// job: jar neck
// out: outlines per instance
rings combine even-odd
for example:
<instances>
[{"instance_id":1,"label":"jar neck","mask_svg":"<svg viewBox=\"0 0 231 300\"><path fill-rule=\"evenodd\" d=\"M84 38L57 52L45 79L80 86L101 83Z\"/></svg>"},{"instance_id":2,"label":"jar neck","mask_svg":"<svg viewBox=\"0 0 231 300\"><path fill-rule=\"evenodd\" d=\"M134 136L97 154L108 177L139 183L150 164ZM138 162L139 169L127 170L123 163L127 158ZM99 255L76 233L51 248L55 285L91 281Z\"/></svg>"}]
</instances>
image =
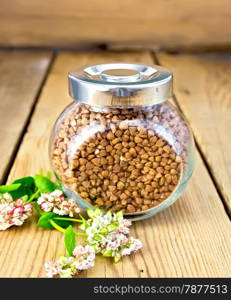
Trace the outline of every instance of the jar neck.
<instances>
[{"instance_id":1,"label":"jar neck","mask_svg":"<svg viewBox=\"0 0 231 300\"><path fill-rule=\"evenodd\" d=\"M163 103L159 104L157 104L149 106L130 106L132 107L124 106L103 106L87 105L87 106L90 111L97 113L112 113L116 114L123 113L131 112L148 111L152 111L160 107ZM79 103L80 106L86 106L86 104L82 103ZM164 103L166 103L165 101Z\"/></svg>"}]
</instances>

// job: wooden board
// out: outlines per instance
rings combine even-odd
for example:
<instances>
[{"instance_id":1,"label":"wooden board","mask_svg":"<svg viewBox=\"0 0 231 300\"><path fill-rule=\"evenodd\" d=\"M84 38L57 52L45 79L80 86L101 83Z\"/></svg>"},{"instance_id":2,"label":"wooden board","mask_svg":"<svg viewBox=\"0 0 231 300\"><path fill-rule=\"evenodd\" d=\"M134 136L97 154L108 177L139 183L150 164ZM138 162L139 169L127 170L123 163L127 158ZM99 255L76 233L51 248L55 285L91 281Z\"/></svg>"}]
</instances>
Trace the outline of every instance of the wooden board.
<instances>
[{"instance_id":1,"label":"wooden board","mask_svg":"<svg viewBox=\"0 0 231 300\"><path fill-rule=\"evenodd\" d=\"M230 24L231 10L231 0L186 0L170 0L166 1L160 0L147 0L143 1L137 0L92 0L88 1L82 0L57 1L33 0L35 1L25 0L21 1L15 0L2 0L0 10L0 45L34 46L77 47L88 44L92 45L105 43L114 46L123 44L129 46L138 45L150 47L174 49L185 47L189 48L196 47L223 47L231 45L231 28Z\"/></svg>"},{"instance_id":2,"label":"wooden board","mask_svg":"<svg viewBox=\"0 0 231 300\"><path fill-rule=\"evenodd\" d=\"M0 51L0 137L1 141L0 152L1 161L0 168L0 183L3 181L5 173L18 143L31 111L41 84L46 73L51 59L51 54L48 52L16 51Z\"/></svg>"},{"instance_id":3,"label":"wooden board","mask_svg":"<svg viewBox=\"0 0 231 300\"><path fill-rule=\"evenodd\" d=\"M206 169L198 155L197 160L197 167L193 177L185 193L174 205L163 212L148 220L136 223L132 230L132 234L142 240L144 245L143 250L132 257L125 257L122 262L115 265L108 259L97 257L95 267L80 275L86 277L194 277L228 277L231 273L230 261L231 257L231 225ZM47 149L50 130L54 121L63 108L69 103L70 99L67 95L67 85L66 72L78 65L90 64L98 62L125 61L134 61L146 63L152 63L152 59L148 52L114 53L102 52L90 53L62 53L58 56L38 103L27 133L21 146L10 174L9 181L22 176L36 173L41 167L45 169L49 168ZM63 237L60 232L39 228L35 226L36 214L33 219L22 227L14 228L1 233L0 244L0 277L41 277L45 276L43 265L47 260L55 259L57 255L64 252Z\"/></svg>"},{"instance_id":4,"label":"wooden board","mask_svg":"<svg viewBox=\"0 0 231 300\"><path fill-rule=\"evenodd\" d=\"M230 137L231 115L231 98L230 94L231 86L231 55L212 55L214 54L199 56L186 55L174 56L162 54L157 56L161 64L167 67L173 71L175 75L175 94L178 100L180 106L189 121L194 132L199 145L214 177L219 189L223 196L230 213L231 213L231 144Z\"/></svg>"}]
</instances>

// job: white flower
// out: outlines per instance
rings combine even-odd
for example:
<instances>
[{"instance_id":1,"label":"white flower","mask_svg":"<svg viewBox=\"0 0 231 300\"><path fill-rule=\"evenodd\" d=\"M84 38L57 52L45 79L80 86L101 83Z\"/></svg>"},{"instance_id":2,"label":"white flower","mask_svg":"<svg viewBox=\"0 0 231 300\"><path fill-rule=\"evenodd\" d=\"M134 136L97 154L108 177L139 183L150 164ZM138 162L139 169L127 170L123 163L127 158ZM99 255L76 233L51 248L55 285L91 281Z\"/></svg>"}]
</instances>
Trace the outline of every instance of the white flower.
<instances>
[{"instance_id":1,"label":"white flower","mask_svg":"<svg viewBox=\"0 0 231 300\"><path fill-rule=\"evenodd\" d=\"M10 201L13 200L11 195L8 193L4 193L1 197L1 199L4 201L2 202L6 201Z\"/></svg>"},{"instance_id":2,"label":"white flower","mask_svg":"<svg viewBox=\"0 0 231 300\"><path fill-rule=\"evenodd\" d=\"M13 225L20 226L31 216L33 209L33 205L31 204L24 204L22 199L13 200L10 194L4 193L6 194L0 195L0 230L5 230Z\"/></svg>"},{"instance_id":3,"label":"white flower","mask_svg":"<svg viewBox=\"0 0 231 300\"><path fill-rule=\"evenodd\" d=\"M132 237L131 237L128 242L128 247L123 249L122 251L122 255L124 256L126 255L130 255L131 253L136 252L140 249L142 248L142 242L139 240Z\"/></svg>"},{"instance_id":4,"label":"white flower","mask_svg":"<svg viewBox=\"0 0 231 300\"><path fill-rule=\"evenodd\" d=\"M1 222L1 218L0 220L0 230L5 230L12 226L12 225L8 223L9 224Z\"/></svg>"},{"instance_id":5,"label":"white flower","mask_svg":"<svg viewBox=\"0 0 231 300\"><path fill-rule=\"evenodd\" d=\"M68 268L66 269L62 269L59 274L60 276L60 278L72 278L76 273L74 272L76 271L72 269L74 268Z\"/></svg>"},{"instance_id":6,"label":"white flower","mask_svg":"<svg viewBox=\"0 0 231 300\"><path fill-rule=\"evenodd\" d=\"M56 190L50 193L41 193L41 195L36 202L40 205L40 209L46 212L51 212L51 211L57 214L62 216L67 215L70 217L72 217L76 214L80 212L80 210L76 203L74 199L68 199L64 197L64 195L61 190Z\"/></svg>"},{"instance_id":7,"label":"white flower","mask_svg":"<svg viewBox=\"0 0 231 300\"><path fill-rule=\"evenodd\" d=\"M58 197L63 196L63 192L60 190L56 190L52 192L51 195L53 197Z\"/></svg>"},{"instance_id":8,"label":"white flower","mask_svg":"<svg viewBox=\"0 0 231 300\"><path fill-rule=\"evenodd\" d=\"M77 245L73 252L73 256L68 257L64 256L62 256L55 262L48 262L45 264L46 274L47 272L47 277L51 278L55 277L66 278L71 278L79 273L80 271L88 269L94 266L95 256L95 252L93 248L88 245L84 246L80 245Z\"/></svg>"},{"instance_id":9,"label":"white flower","mask_svg":"<svg viewBox=\"0 0 231 300\"><path fill-rule=\"evenodd\" d=\"M54 208L54 204L47 201L43 201L45 202L41 202L40 206L41 210L46 211L44 212L49 212Z\"/></svg>"},{"instance_id":10,"label":"white flower","mask_svg":"<svg viewBox=\"0 0 231 300\"><path fill-rule=\"evenodd\" d=\"M52 262L47 262L46 264L45 262L45 267L47 275L48 278L52 278L58 275L58 269L56 264Z\"/></svg>"},{"instance_id":11,"label":"white flower","mask_svg":"<svg viewBox=\"0 0 231 300\"><path fill-rule=\"evenodd\" d=\"M95 251L91 246L87 245L85 247L80 245L79 245L74 249L73 254L75 258L75 262L72 264L75 265L76 269L81 270L85 270L89 268L94 266L95 256Z\"/></svg>"},{"instance_id":12,"label":"white flower","mask_svg":"<svg viewBox=\"0 0 231 300\"><path fill-rule=\"evenodd\" d=\"M74 258L72 257L68 257L62 256L55 262L49 262L45 263L45 267L46 273L48 278L60 277L61 278L70 278L74 276L77 272L76 268L72 265Z\"/></svg>"},{"instance_id":13,"label":"white flower","mask_svg":"<svg viewBox=\"0 0 231 300\"><path fill-rule=\"evenodd\" d=\"M128 220L123 218L123 216L121 212L114 214L110 212L104 213L98 209L88 211L90 218L81 228L84 229L87 234L87 242L94 247L96 253L100 253L104 256L109 256L114 257L116 263L123 255L129 255L134 252L138 251L142 246L142 244L139 240L132 237L128 237L129 231L129 227L131 226L131 222Z\"/></svg>"}]
</instances>

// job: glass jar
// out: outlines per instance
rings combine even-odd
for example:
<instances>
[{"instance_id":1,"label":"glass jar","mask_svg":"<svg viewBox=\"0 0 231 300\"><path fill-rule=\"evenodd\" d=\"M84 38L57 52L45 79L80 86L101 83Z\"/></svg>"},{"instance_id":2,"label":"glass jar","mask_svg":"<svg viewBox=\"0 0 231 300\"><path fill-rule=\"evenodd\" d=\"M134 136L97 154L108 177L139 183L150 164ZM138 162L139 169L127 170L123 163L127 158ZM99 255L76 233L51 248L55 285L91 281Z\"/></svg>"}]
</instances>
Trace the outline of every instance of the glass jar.
<instances>
[{"instance_id":1,"label":"glass jar","mask_svg":"<svg viewBox=\"0 0 231 300\"><path fill-rule=\"evenodd\" d=\"M149 66L137 64L114 63L90 66L74 70L68 74L70 95L75 101L64 110L58 119L54 127L50 142L50 158L55 175L62 185L67 196L74 198L83 209L98 207L104 210L117 211L121 210L133 220L145 219L159 212L170 205L180 196L193 172L194 164L194 142L191 132L187 123L176 107L170 101L172 94L172 73L159 66Z\"/></svg>"}]
</instances>

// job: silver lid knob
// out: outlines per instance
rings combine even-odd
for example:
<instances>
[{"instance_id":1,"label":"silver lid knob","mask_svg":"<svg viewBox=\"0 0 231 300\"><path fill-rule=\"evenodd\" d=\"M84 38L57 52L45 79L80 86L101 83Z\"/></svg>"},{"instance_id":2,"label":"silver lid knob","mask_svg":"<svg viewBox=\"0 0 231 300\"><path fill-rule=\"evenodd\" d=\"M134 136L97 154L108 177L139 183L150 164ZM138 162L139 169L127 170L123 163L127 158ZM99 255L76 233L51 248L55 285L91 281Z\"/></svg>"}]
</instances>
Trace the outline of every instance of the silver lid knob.
<instances>
[{"instance_id":1,"label":"silver lid knob","mask_svg":"<svg viewBox=\"0 0 231 300\"><path fill-rule=\"evenodd\" d=\"M102 71L101 75L100 73L100 78L103 80L101 81L116 82L120 83L125 82L123 83L130 82L134 82L141 79L141 75L138 71L129 69L107 69L109 70Z\"/></svg>"},{"instance_id":2,"label":"silver lid knob","mask_svg":"<svg viewBox=\"0 0 231 300\"><path fill-rule=\"evenodd\" d=\"M76 69L68 73L70 96L80 102L91 105L110 106L145 106L157 104L164 102L172 96L172 73L166 69L156 65L150 66L138 64L118 63L113 63L109 64L102 64Z\"/></svg>"}]
</instances>

